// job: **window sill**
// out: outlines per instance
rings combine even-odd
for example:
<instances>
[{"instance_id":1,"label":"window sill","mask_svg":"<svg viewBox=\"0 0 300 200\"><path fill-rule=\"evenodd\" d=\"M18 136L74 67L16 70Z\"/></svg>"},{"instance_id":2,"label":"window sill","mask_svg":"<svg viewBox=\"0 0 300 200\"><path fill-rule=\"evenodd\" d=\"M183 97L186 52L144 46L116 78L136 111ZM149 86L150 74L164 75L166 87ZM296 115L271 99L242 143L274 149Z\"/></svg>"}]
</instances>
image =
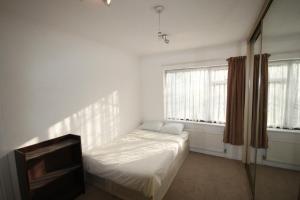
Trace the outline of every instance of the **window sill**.
<instances>
[{"instance_id":1,"label":"window sill","mask_svg":"<svg viewBox=\"0 0 300 200\"><path fill-rule=\"evenodd\" d=\"M225 124L212 123L202 122L187 121L181 120L164 120L167 122L175 122L187 124L203 125L214 126L221 127L225 127Z\"/></svg>"},{"instance_id":2,"label":"window sill","mask_svg":"<svg viewBox=\"0 0 300 200\"><path fill-rule=\"evenodd\" d=\"M300 130L295 130L281 129L271 128L267 128L268 133L269 132L278 133L293 134L300 134Z\"/></svg>"}]
</instances>

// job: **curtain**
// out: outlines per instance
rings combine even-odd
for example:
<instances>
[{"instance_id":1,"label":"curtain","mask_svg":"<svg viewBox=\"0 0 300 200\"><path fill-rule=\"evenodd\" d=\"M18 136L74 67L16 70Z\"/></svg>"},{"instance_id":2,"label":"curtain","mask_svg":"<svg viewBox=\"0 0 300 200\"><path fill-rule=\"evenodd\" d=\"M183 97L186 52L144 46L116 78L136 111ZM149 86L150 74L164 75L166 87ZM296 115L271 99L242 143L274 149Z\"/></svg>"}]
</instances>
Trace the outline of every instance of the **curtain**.
<instances>
[{"instance_id":1,"label":"curtain","mask_svg":"<svg viewBox=\"0 0 300 200\"><path fill-rule=\"evenodd\" d=\"M194 69L170 70L166 71L165 84L165 101L166 105L165 108L166 118L170 120L181 120L203 122L224 123L225 121L226 106L227 86L227 66L221 67L201 67Z\"/></svg>"},{"instance_id":2,"label":"curtain","mask_svg":"<svg viewBox=\"0 0 300 200\"><path fill-rule=\"evenodd\" d=\"M251 146L259 148L268 148L267 124L268 106L268 62L269 54L264 54L260 55L255 55L254 60L253 69L254 67L253 76L253 94L252 111L251 134ZM259 63L261 59L261 70L260 89L258 85L259 81ZM259 101L258 98L258 93L259 95ZM258 109L258 114L257 112Z\"/></svg>"},{"instance_id":3,"label":"curtain","mask_svg":"<svg viewBox=\"0 0 300 200\"><path fill-rule=\"evenodd\" d=\"M243 145L244 141L243 137L244 121L244 116L245 94L245 65L246 57L245 56L241 57L232 57L228 59L228 87L226 117L226 122L223 141L225 143L229 143L235 145Z\"/></svg>"},{"instance_id":4,"label":"curtain","mask_svg":"<svg viewBox=\"0 0 300 200\"><path fill-rule=\"evenodd\" d=\"M285 60L281 61L273 61L269 62L269 83L268 106L268 127L274 128L287 129L300 129L300 60Z\"/></svg>"}]
</instances>

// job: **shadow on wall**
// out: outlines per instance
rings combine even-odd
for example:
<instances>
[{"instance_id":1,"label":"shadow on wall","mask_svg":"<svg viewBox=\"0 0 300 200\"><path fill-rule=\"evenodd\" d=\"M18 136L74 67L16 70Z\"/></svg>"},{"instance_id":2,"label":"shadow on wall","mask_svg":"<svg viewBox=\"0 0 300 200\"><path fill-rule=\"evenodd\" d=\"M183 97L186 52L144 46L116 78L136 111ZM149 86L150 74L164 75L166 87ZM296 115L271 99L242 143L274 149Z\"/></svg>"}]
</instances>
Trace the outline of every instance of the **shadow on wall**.
<instances>
[{"instance_id":1,"label":"shadow on wall","mask_svg":"<svg viewBox=\"0 0 300 200\"><path fill-rule=\"evenodd\" d=\"M15 198L13 189L12 184L10 170L9 159L8 155L5 155L0 157L0 199L4 199L2 200L8 199L9 196L11 196L11 198Z\"/></svg>"},{"instance_id":2,"label":"shadow on wall","mask_svg":"<svg viewBox=\"0 0 300 200\"><path fill-rule=\"evenodd\" d=\"M82 143L82 147L83 151L89 150L97 146L102 145L108 143L118 136L120 135L120 113L119 94L117 90L104 97L90 105L71 115L67 117L61 121L55 124L48 129L49 139L61 136L69 133L76 134L81 136Z\"/></svg>"}]
</instances>

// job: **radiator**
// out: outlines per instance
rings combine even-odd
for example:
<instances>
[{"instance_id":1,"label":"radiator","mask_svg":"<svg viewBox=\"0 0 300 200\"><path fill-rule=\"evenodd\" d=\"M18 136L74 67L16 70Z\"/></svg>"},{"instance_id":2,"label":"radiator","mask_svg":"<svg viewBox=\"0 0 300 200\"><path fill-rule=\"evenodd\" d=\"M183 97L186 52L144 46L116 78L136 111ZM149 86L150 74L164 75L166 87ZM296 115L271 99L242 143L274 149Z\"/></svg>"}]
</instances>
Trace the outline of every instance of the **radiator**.
<instances>
[{"instance_id":1,"label":"radiator","mask_svg":"<svg viewBox=\"0 0 300 200\"><path fill-rule=\"evenodd\" d=\"M265 160L269 161L276 162L293 165L299 165L300 167L300 134L298 133L281 133L269 132L269 148L267 149L266 156Z\"/></svg>"},{"instance_id":2,"label":"radiator","mask_svg":"<svg viewBox=\"0 0 300 200\"><path fill-rule=\"evenodd\" d=\"M215 152L220 153L224 153L223 133L224 127L222 126L215 126L211 125L190 123L186 123L185 126L185 130L189 132L190 134L190 144L191 148L201 150Z\"/></svg>"}]
</instances>

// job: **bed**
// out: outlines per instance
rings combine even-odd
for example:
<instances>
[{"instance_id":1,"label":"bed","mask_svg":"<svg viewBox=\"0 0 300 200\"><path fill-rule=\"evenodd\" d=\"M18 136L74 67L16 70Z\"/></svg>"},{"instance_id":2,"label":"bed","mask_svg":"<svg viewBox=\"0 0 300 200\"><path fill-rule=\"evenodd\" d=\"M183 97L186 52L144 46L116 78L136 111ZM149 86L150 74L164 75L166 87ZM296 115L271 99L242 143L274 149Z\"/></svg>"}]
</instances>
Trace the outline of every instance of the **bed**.
<instances>
[{"instance_id":1,"label":"bed","mask_svg":"<svg viewBox=\"0 0 300 200\"><path fill-rule=\"evenodd\" d=\"M124 200L161 200L166 193L168 189L189 152L188 147L189 138L187 132L183 132L178 135L142 130L136 130L115 140L111 143L90 150L84 154L84 162L87 173L87 181L92 184Z\"/></svg>"}]
</instances>

